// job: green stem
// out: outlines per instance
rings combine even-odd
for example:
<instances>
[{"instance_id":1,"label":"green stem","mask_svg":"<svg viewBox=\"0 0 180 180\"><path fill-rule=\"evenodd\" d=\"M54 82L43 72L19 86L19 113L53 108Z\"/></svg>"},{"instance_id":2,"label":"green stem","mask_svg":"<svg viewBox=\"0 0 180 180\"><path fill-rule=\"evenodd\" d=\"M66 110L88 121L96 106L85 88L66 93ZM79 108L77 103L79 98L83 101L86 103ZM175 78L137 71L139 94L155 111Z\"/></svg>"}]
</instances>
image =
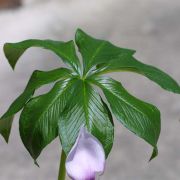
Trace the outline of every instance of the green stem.
<instances>
[{"instance_id":1,"label":"green stem","mask_svg":"<svg viewBox=\"0 0 180 180\"><path fill-rule=\"evenodd\" d=\"M61 154L60 164L59 171L58 180L65 180L66 176L66 171L65 166L66 156L63 150L62 149Z\"/></svg>"}]
</instances>

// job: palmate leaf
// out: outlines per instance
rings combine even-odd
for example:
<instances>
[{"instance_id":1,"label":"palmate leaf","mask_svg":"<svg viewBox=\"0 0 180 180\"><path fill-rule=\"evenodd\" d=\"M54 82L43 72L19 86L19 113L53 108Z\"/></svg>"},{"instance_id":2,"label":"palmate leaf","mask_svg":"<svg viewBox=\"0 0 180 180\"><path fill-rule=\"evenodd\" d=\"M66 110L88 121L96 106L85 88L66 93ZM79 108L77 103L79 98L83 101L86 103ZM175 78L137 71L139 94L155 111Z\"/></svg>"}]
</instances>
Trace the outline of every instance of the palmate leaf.
<instances>
[{"instance_id":1,"label":"palmate leaf","mask_svg":"<svg viewBox=\"0 0 180 180\"><path fill-rule=\"evenodd\" d=\"M21 42L15 43L6 43L4 46L4 52L13 70L18 60L21 56L28 48L35 47L39 47L47 49L53 52L63 60L63 62L69 65L77 72L81 71L80 70L80 65L79 60L76 54L75 50L74 41L64 42L49 40L45 40L29 39L31 40L26 40Z\"/></svg>"},{"instance_id":2,"label":"palmate leaf","mask_svg":"<svg viewBox=\"0 0 180 180\"><path fill-rule=\"evenodd\" d=\"M25 146L35 161L41 152L43 148L47 145L58 136L58 123L59 117L65 106L72 92L74 81L69 79L57 82L50 92L47 93L31 99L25 106L21 114L19 123L19 127L21 138Z\"/></svg>"},{"instance_id":3,"label":"palmate leaf","mask_svg":"<svg viewBox=\"0 0 180 180\"><path fill-rule=\"evenodd\" d=\"M65 109L60 116L59 121L59 131L62 147L66 154L70 151L77 138L80 128L83 126L100 141L102 144L106 153L106 157L107 157L112 147L114 134L114 130L112 122L112 117L109 113L108 107L103 103L99 95L86 81L78 80L75 89L73 93L73 96L67 104Z\"/></svg>"},{"instance_id":4,"label":"palmate leaf","mask_svg":"<svg viewBox=\"0 0 180 180\"><path fill-rule=\"evenodd\" d=\"M7 143L8 141L12 123L12 121L14 114L15 114L22 109L25 104L31 97L34 93L36 89L37 89L43 85L50 83L51 83L58 80L67 78L71 76L71 72L69 69L63 68L59 68L54 70L48 71L34 71L24 91L11 105L7 111L0 119L0 123L1 129L0 127L0 132L3 136ZM3 121L8 121L5 123L3 123Z\"/></svg>"},{"instance_id":5,"label":"palmate leaf","mask_svg":"<svg viewBox=\"0 0 180 180\"><path fill-rule=\"evenodd\" d=\"M120 83L110 78L106 77L94 77L93 79L89 79L91 82L100 87L103 91L107 100L109 103L112 111L117 120L118 120L128 129L137 135L142 138L154 147L154 150L151 158L154 158L157 154L157 142L159 137L160 131L160 113L158 109L154 106L150 104L144 102L134 97L127 92Z\"/></svg>"},{"instance_id":6,"label":"palmate leaf","mask_svg":"<svg viewBox=\"0 0 180 180\"><path fill-rule=\"evenodd\" d=\"M107 41L96 39L88 35L81 30L79 29L76 33L76 43L78 46L79 50L81 53L83 58L84 68L85 73L96 65L98 66L97 73L98 74L103 74L108 72L121 71L130 71L138 73L143 75L158 84L163 88L169 91L175 92L176 93L180 93L180 87L176 81L174 79L164 72L152 66L144 64L136 60L133 56L134 52L136 51L120 48L115 46L109 42Z\"/></svg>"},{"instance_id":7,"label":"palmate leaf","mask_svg":"<svg viewBox=\"0 0 180 180\"><path fill-rule=\"evenodd\" d=\"M35 71L32 75L24 91L12 104L4 115L0 119L0 132L8 142L13 117L17 112L23 108L20 118L20 135L25 146L35 161L38 157L43 149L59 134L63 150L68 154L75 142L81 127L83 126L101 142L104 148L107 157L113 145L114 131L114 126L111 112L115 115L116 119L120 121L125 127L152 145L154 149L151 159L157 155L157 143L160 132L160 112L156 107L140 100L129 94L120 83L110 78L100 76L103 74L116 71L132 71L143 75L158 84L165 89L176 93L180 93L180 87L176 81L168 75L155 67L141 63L133 57L135 50L120 48L107 41L96 39L90 36L78 28L76 33L75 40L83 59L82 60L82 66L76 54L73 41L63 42L48 40L39 40L33 39L24 41L17 43L6 43L4 46L4 52L12 68L14 68L19 58L29 47L39 47L47 49L53 52L60 57L65 64L69 66L69 69L61 68L46 72L40 71ZM56 82L53 88L48 93L32 98L34 91L43 85ZM109 104L111 111L95 89L96 85L101 88Z\"/></svg>"}]
</instances>

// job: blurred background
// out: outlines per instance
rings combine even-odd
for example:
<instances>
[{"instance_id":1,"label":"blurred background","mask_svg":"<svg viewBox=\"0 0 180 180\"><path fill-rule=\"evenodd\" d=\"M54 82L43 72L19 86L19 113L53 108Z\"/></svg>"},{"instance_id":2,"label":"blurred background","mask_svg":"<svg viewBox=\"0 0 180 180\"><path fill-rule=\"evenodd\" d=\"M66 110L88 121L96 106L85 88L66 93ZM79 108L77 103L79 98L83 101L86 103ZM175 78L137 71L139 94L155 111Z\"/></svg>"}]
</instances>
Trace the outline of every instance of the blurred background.
<instances>
[{"instance_id":1,"label":"blurred background","mask_svg":"<svg viewBox=\"0 0 180 180\"><path fill-rule=\"evenodd\" d=\"M30 38L46 39L46 38L66 41L74 38L75 30L79 27L98 38L106 39L121 47L125 47L137 50L135 57L143 62L156 66L168 73L180 83L180 0L93 0L89 1L81 0L0 0L0 114L4 113L12 101L22 92L31 73L34 69L47 70L62 65L54 54L41 49L31 49L25 53L17 65L15 72L13 72L3 54L3 44L6 42L15 42ZM115 138L113 149L107 161L106 170L104 175L99 179L107 180L180 180L180 96L163 90L157 85L145 78L139 75L130 73L119 73L110 75L123 83L130 93L157 106L161 110L162 124L162 130L159 142L159 155L156 159L149 163L148 161L152 150L150 146L142 140L134 135L123 127L120 123L116 123ZM60 145L57 139L46 148L39 158L40 169L36 167L22 143L19 136L18 127L18 114L14 122L8 146L1 137L0 140L0 180L55 180L57 177L59 161ZM44 91L50 87L39 90Z\"/></svg>"}]
</instances>

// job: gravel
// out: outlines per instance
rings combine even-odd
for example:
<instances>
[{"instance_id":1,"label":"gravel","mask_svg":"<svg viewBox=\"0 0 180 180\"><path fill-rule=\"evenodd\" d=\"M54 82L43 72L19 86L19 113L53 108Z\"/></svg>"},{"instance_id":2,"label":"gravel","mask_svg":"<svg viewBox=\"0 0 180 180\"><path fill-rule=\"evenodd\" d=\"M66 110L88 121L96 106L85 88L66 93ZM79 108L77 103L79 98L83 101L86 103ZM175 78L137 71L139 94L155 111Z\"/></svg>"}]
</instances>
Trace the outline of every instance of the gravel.
<instances>
[{"instance_id":1,"label":"gravel","mask_svg":"<svg viewBox=\"0 0 180 180\"><path fill-rule=\"evenodd\" d=\"M138 50L135 57L143 62L154 65L164 70L180 82L180 25L179 21L180 17L180 0L175 0L171 1L165 0L95 0L88 1L80 0L53 0L49 1L45 0L29 0L24 2L24 6L16 10L9 10L0 11L0 63L0 113L2 114L8 107L11 102L15 98L22 92L29 77L33 70L38 69L44 70L53 68L62 65L54 54L41 49L32 49L25 53L17 65L15 72L12 71L3 54L2 47L5 42L15 42L30 38L68 40L73 38L76 28L80 27L89 33L99 38L107 39L119 46ZM150 146L127 130L120 124L116 122L116 129L115 140L112 152L108 159L105 174L99 179L106 180L179 180L180 162L180 122L180 96L163 90L158 86L142 76L130 73L115 73L110 75L119 81L134 95L157 106L161 110L162 124L162 132L159 141L159 155L156 159L149 163L148 161L152 150ZM40 169L36 167L23 145L20 139L18 131L18 114L14 122L9 144L7 146L1 137L0 142L0 180L53 180L57 178L59 159L60 146L58 139L52 143L44 150L39 158ZM49 87L41 88L39 92L47 91Z\"/></svg>"}]
</instances>

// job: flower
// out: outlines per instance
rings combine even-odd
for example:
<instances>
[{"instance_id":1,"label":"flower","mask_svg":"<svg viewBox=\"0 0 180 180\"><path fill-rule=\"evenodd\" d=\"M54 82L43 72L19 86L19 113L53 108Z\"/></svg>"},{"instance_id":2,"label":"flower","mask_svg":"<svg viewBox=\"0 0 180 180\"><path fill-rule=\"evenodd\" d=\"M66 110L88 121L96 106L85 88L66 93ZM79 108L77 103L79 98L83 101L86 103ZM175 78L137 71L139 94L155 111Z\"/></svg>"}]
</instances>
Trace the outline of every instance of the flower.
<instances>
[{"instance_id":1,"label":"flower","mask_svg":"<svg viewBox=\"0 0 180 180\"><path fill-rule=\"evenodd\" d=\"M105 163L105 153L101 143L99 142L97 138L90 134L86 129L87 128L82 127L80 130L79 135L74 145L68 155L66 161L66 166L67 174L74 180L95 180L95 179L97 172L100 176L104 171Z\"/></svg>"}]
</instances>

